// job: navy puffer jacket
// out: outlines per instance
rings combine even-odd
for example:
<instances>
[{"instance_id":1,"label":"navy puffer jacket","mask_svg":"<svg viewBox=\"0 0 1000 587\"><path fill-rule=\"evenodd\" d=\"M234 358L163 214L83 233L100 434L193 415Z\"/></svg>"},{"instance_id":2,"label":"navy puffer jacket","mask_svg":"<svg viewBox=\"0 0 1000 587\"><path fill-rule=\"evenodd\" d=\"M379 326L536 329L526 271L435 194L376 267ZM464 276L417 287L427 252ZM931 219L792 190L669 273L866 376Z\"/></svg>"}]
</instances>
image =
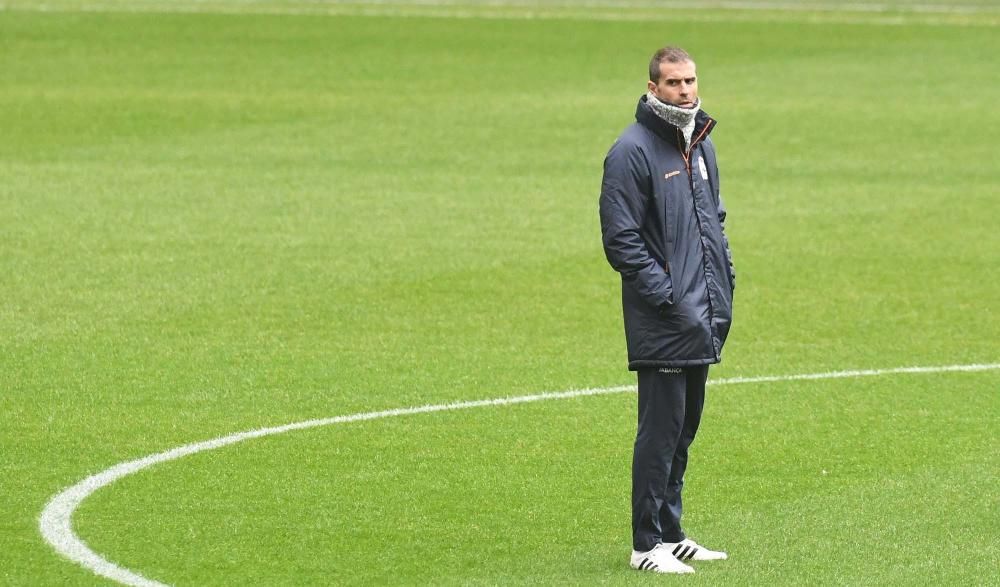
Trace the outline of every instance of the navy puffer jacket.
<instances>
[{"instance_id":1,"label":"navy puffer jacket","mask_svg":"<svg viewBox=\"0 0 1000 587\"><path fill-rule=\"evenodd\" d=\"M719 181L714 148L708 137L716 121L699 110L689 153L684 153L684 139L681 131L655 114L642 96L638 105L635 124L630 125L613 145L606 158L599 206L604 248L609 263L621 275L623 312L630 370L718 363L730 328L735 279L728 242L723 229L726 214L719 192Z\"/></svg>"}]
</instances>

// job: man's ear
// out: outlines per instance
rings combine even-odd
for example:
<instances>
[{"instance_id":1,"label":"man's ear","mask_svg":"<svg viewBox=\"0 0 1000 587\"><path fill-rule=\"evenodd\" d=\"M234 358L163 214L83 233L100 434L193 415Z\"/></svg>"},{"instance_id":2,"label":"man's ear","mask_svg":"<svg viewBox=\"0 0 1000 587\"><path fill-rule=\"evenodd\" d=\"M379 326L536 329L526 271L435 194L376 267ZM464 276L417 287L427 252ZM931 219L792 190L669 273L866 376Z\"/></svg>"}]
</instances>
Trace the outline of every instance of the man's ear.
<instances>
[{"instance_id":1,"label":"man's ear","mask_svg":"<svg viewBox=\"0 0 1000 587\"><path fill-rule=\"evenodd\" d=\"M648 91L653 92L655 93L656 85L654 82L648 80L647 85Z\"/></svg>"}]
</instances>

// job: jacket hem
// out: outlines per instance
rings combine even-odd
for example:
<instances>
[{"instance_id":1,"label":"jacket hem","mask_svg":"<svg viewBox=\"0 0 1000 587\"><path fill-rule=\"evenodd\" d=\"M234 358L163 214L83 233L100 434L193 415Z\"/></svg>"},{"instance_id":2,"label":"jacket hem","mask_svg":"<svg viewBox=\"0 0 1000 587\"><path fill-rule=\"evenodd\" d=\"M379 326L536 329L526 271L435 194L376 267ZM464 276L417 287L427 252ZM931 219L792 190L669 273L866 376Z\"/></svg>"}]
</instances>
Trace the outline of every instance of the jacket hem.
<instances>
[{"instance_id":1,"label":"jacket hem","mask_svg":"<svg viewBox=\"0 0 1000 587\"><path fill-rule=\"evenodd\" d=\"M661 368L665 367L670 368L696 366L706 365L719 363L721 359L714 357L708 357L699 359L673 360L650 360L642 359L629 361L628 368L631 371L637 371L642 369L657 368Z\"/></svg>"}]
</instances>

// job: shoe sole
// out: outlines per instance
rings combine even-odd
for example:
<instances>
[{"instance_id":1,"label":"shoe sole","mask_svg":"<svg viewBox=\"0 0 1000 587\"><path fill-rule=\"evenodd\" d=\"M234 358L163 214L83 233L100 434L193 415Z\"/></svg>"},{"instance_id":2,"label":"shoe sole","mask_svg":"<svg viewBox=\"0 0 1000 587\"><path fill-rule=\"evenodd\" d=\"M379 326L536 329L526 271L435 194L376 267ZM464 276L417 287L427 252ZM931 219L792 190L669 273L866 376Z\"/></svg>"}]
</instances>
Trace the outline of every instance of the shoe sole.
<instances>
[{"instance_id":1,"label":"shoe sole","mask_svg":"<svg viewBox=\"0 0 1000 587\"><path fill-rule=\"evenodd\" d=\"M632 569L643 572L653 572L661 574L690 574L695 572L694 568L687 566L684 568L675 570L659 568L655 563L647 559L637 565L630 562L630 565ZM644 563L649 563L648 565Z\"/></svg>"}]
</instances>

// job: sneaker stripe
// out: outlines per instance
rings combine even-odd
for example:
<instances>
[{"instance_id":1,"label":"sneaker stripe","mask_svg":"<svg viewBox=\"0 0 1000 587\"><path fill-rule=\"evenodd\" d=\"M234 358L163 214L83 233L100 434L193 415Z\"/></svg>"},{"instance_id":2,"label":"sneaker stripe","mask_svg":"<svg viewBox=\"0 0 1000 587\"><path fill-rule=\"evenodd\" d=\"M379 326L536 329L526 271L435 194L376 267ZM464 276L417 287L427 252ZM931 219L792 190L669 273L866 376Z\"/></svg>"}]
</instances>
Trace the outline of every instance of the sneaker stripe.
<instances>
[{"instance_id":1,"label":"sneaker stripe","mask_svg":"<svg viewBox=\"0 0 1000 587\"><path fill-rule=\"evenodd\" d=\"M693 559L693 558L698 551L698 547L694 546L693 546L691 550L688 554L688 559Z\"/></svg>"},{"instance_id":2,"label":"sneaker stripe","mask_svg":"<svg viewBox=\"0 0 1000 587\"><path fill-rule=\"evenodd\" d=\"M683 544L679 543L678 543L676 547L673 549L672 553L675 557L679 557L678 556L679 551L683 548Z\"/></svg>"},{"instance_id":3,"label":"sneaker stripe","mask_svg":"<svg viewBox=\"0 0 1000 587\"><path fill-rule=\"evenodd\" d=\"M651 563L650 559L646 558L640 563L639 568L641 570L646 570L646 569L649 565Z\"/></svg>"},{"instance_id":4,"label":"sneaker stripe","mask_svg":"<svg viewBox=\"0 0 1000 587\"><path fill-rule=\"evenodd\" d=\"M690 547L686 545L685 545L681 551L676 557L680 560L684 560L689 557L689 553Z\"/></svg>"}]
</instances>

